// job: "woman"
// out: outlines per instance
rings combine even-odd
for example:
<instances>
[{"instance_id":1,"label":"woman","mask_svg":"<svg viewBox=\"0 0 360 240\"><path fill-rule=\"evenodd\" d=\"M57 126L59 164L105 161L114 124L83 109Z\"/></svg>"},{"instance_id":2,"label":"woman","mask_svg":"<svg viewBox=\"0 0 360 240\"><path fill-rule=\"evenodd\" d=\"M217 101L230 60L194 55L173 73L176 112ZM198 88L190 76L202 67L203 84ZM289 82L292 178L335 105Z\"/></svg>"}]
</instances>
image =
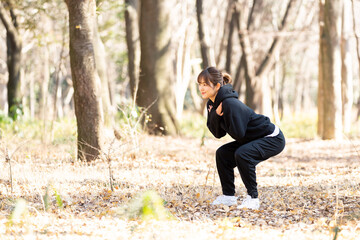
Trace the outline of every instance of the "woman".
<instances>
[{"instance_id":1,"label":"woman","mask_svg":"<svg viewBox=\"0 0 360 240\"><path fill-rule=\"evenodd\" d=\"M209 99L207 103L208 114L207 125L212 134L219 139L228 133L235 141L231 142L220 147L216 152L216 162L222 188L223 195L219 196L213 201L212 205L224 204L229 206L237 204L237 197L235 197L234 172L234 168L237 167L240 173L243 182L247 190L247 195L238 208L258 209L260 206L257 187L255 166L259 163L267 159L280 153L285 148L285 140L284 136L278 127L270 122L269 118L263 115L257 114L238 99L238 94L232 89L230 75L222 73L214 67L208 67L200 73L197 80L201 94L203 99Z\"/></svg>"}]
</instances>

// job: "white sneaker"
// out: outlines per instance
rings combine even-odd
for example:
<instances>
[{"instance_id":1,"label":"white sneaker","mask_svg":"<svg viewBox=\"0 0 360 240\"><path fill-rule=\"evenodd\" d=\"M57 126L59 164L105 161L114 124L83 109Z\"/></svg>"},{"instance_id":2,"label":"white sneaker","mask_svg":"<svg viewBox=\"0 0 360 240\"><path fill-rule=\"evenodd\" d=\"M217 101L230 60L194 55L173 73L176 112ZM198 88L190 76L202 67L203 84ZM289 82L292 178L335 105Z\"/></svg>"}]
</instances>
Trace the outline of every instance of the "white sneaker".
<instances>
[{"instance_id":1,"label":"white sneaker","mask_svg":"<svg viewBox=\"0 0 360 240\"><path fill-rule=\"evenodd\" d=\"M237 203L237 197L233 196L221 195L222 196L218 196L211 204L212 205L218 205L223 204L229 206L236 205Z\"/></svg>"},{"instance_id":2,"label":"white sneaker","mask_svg":"<svg viewBox=\"0 0 360 240\"><path fill-rule=\"evenodd\" d=\"M249 195L248 194L244 200L243 200L242 204L237 207L239 209L247 208L249 209L258 210L260 206L260 203L258 198L253 198Z\"/></svg>"}]
</instances>

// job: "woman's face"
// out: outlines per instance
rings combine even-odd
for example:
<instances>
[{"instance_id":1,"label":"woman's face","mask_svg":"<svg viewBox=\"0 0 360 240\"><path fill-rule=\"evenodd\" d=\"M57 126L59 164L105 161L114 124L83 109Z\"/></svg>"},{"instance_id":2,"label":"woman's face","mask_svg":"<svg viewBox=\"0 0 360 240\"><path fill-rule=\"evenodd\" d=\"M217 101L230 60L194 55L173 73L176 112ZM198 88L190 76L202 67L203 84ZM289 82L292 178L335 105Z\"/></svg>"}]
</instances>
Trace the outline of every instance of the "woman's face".
<instances>
[{"instance_id":1,"label":"woman's face","mask_svg":"<svg viewBox=\"0 0 360 240\"><path fill-rule=\"evenodd\" d=\"M204 81L200 81L198 84L199 88L199 90L203 99L211 99L213 102L219 89L212 84L211 81L209 84Z\"/></svg>"}]
</instances>

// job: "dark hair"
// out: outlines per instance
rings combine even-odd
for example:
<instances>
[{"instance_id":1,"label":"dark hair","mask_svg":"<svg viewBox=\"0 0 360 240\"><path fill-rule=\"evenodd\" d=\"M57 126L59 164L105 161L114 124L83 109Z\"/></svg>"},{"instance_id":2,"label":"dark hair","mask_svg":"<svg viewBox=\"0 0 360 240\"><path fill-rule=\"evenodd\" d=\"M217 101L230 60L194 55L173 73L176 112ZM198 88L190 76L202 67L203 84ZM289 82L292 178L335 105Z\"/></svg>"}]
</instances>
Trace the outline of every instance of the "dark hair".
<instances>
[{"instance_id":1,"label":"dark hair","mask_svg":"<svg viewBox=\"0 0 360 240\"><path fill-rule=\"evenodd\" d=\"M205 69L198 75L197 81L198 83L203 82L204 82L210 85L210 81L215 87L218 83L220 83L222 87L224 85L232 82L232 79L230 75L226 73L223 73L214 67L209 67Z\"/></svg>"}]
</instances>

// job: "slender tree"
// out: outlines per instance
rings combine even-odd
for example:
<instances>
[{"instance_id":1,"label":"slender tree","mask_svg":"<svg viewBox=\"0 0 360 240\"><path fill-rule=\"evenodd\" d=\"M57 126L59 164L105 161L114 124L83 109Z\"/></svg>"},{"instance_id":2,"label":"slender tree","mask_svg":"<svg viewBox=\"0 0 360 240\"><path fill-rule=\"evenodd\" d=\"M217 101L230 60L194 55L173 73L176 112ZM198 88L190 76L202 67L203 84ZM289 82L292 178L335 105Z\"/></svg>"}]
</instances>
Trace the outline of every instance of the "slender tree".
<instances>
[{"instance_id":1,"label":"slender tree","mask_svg":"<svg viewBox=\"0 0 360 240\"><path fill-rule=\"evenodd\" d=\"M240 93L241 91L243 81L241 80L240 76L244 76L246 84L246 97L247 101L252 107L253 105L249 100L253 94L254 89L251 86L250 76L248 70L249 70L248 66L247 61L252 61L252 56L251 49L248 49L248 45L240 42L240 45L247 48L247 54L242 54L240 59L236 68L236 72L234 80L234 89ZM238 9L237 0L232 0L234 9L232 19L234 19L236 26L239 32L240 23L245 24L245 17L244 19L245 14L243 12L243 17L240 22L240 12ZM246 27L246 31L249 31L251 26L253 22L253 18L255 10L255 6L257 6L257 0L253 0L253 3L248 16ZM242 25L243 29L246 25ZM240 34L237 36L245 36ZM253 65L249 67L254 68ZM245 59L246 56L249 59ZM250 74L254 74L252 71ZM248 39L243 39L246 41Z\"/></svg>"},{"instance_id":2,"label":"slender tree","mask_svg":"<svg viewBox=\"0 0 360 240\"><path fill-rule=\"evenodd\" d=\"M141 49L140 72L139 87L138 91L137 104L144 108L149 108L147 113L151 115L151 122L147 123L150 132L157 134L176 134L179 129L176 117L176 113L174 88L172 83L171 58L170 50L171 40L171 36L169 27L170 13L172 7L172 1L164 0L141 0L140 27L140 43Z\"/></svg>"},{"instance_id":3,"label":"slender tree","mask_svg":"<svg viewBox=\"0 0 360 240\"><path fill-rule=\"evenodd\" d=\"M317 98L318 112L317 133L319 136L323 136L324 122L324 110L323 106L324 104L324 100L323 73L323 59L322 48L319 48L319 53L318 72L319 70L318 79L318 91ZM323 0L319 1L319 32L320 36L319 41L320 46L324 45L326 44L325 39L325 37L320 37L324 35L324 3Z\"/></svg>"},{"instance_id":4,"label":"slender tree","mask_svg":"<svg viewBox=\"0 0 360 240\"><path fill-rule=\"evenodd\" d=\"M225 70L229 73L231 73L231 64L232 60L231 56L233 55L233 34L235 29L235 25L237 16L235 10L235 4L231 1L230 2L229 6L230 4L231 13L230 11L231 18L228 25L228 34L226 50L226 57Z\"/></svg>"},{"instance_id":5,"label":"slender tree","mask_svg":"<svg viewBox=\"0 0 360 240\"><path fill-rule=\"evenodd\" d=\"M208 40L208 37L205 30L204 21L205 15L204 17L203 10L203 0L196 0L196 8L198 24L198 33L200 44L202 60L203 60L203 68L205 68L213 65L214 63L210 56L210 48Z\"/></svg>"},{"instance_id":6,"label":"slender tree","mask_svg":"<svg viewBox=\"0 0 360 240\"><path fill-rule=\"evenodd\" d=\"M176 110L176 117L179 121L182 117L183 109L184 108L185 96L189 87L189 84L192 79L191 74L192 67L191 64L191 49L193 45L194 40L194 36L196 36L196 24L194 24L195 20L188 17L187 3L181 3L183 4L182 8L185 16L180 15L181 23L179 26L178 31L179 38L175 39L178 41L173 45L177 44L176 59L176 71L175 84L176 92L175 90Z\"/></svg>"},{"instance_id":7,"label":"slender tree","mask_svg":"<svg viewBox=\"0 0 360 240\"><path fill-rule=\"evenodd\" d=\"M6 33L7 45L7 54L8 78L7 88L8 92L8 113L10 117L15 118L17 109L19 109L21 101L20 85L20 81L22 50L22 41L21 36L18 29L17 18L11 6L11 2L7 1L8 10L6 10L3 4L3 0L0 3L0 18L5 27L7 34Z\"/></svg>"},{"instance_id":8,"label":"slender tree","mask_svg":"<svg viewBox=\"0 0 360 240\"><path fill-rule=\"evenodd\" d=\"M223 56L224 54L224 50L226 53L228 48L229 42L229 35L234 35L231 33L229 33L231 29L231 23L234 10L233 5L233 1L231 0L227 0L227 5L226 9L227 9L221 34L217 35L222 37L216 39L220 39L219 45L217 53L215 60L216 65L219 66L219 65L222 61ZM225 69L228 73L232 73L230 71L226 70L226 60L227 56L225 54ZM233 25L234 27L234 23L233 21Z\"/></svg>"},{"instance_id":9,"label":"slender tree","mask_svg":"<svg viewBox=\"0 0 360 240\"><path fill-rule=\"evenodd\" d=\"M341 26L342 0L325 0L324 4L319 4L323 12L323 22L320 22L320 38L319 75L319 96L321 96L318 103L319 115L319 120L322 123L317 126L323 128L318 131L323 139L340 139L342 136L342 122L341 89L341 49L340 45L341 39Z\"/></svg>"},{"instance_id":10,"label":"slender tree","mask_svg":"<svg viewBox=\"0 0 360 240\"><path fill-rule=\"evenodd\" d=\"M356 52L357 54L358 68L360 74L360 35L358 31L357 32L357 27L355 13L355 7L354 0L350 0L352 1L352 13L353 27L353 31L355 36L356 44ZM360 97L359 97L357 105L358 105L358 107L357 120L360 116Z\"/></svg>"},{"instance_id":11,"label":"slender tree","mask_svg":"<svg viewBox=\"0 0 360 240\"><path fill-rule=\"evenodd\" d=\"M352 65L351 46L350 39L350 35L352 31L351 4L350 0L343 0L342 21L341 43L342 71L342 110L343 128L345 133L350 133L351 123L352 117L351 116L353 101L353 86Z\"/></svg>"},{"instance_id":12,"label":"slender tree","mask_svg":"<svg viewBox=\"0 0 360 240\"><path fill-rule=\"evenodd\" d=\"M102 147L102 128L101 87L100 80L97 74L95 65L94 46L94 27L96 24L96 14L95 16L96 5L95 0L66 0L69 13L70 51L70 58L72 78L74 90L75 113L77 121L78 135L77 143L78 149L78 158L82 160L91 161L98 157Z\"/></svg>"},{"instance_id":13,"label":"slender tree","mask_svg":"<svg viewBox=\"0 0 360 240\"><path fill-rule=\"evenodd\" d=\"M130 84L130 90L133 98L136 98L136 93L138 85L139 77L138 75L139 71L140 47L139 35L138 18L137 12L138 4L138 0L125 0L125 20L126 38L128 58L128 72Z\"/></svg>"},{"instance_id":14,"label":"slender tree","mask_svg":"<svg viewBox=\"0 0 360 240\"><path fill-rule=\"evenodd\" d=\"M113 121L113 110L110 97L109 80L107 76L107 59L105 47L100 37L98 30L98 26L97 21L94 27L94 41L93 43L94 47L94 51L96 66L96 70L101 82L101 97L102 101L101 102L103 111L104 121L105 125L111 125Z\"/></svg>"},{"instance_id":15,"label":"slender tree","mask_svg":"<svg viewBox=\"0 0 360 240\"><path fill-rule=\"evenodd\" d=\"M259 84L257 84L255 64L253 57L252 49L250 44L250 40L248 32L247 24L245 20L245 11L247 8L240 14L240 7L238 3L236 7L237 20L236 22L237 26L238 34L242 51L242 61L240 61L244 66L245 71L244 71L246 83L245 102L248 106L258 111L256 103L260 103L262 101L261 88L259 88ZM255 92L259 93L255 96ZM256 7L254 4L252 8Z\"/></svg>"}]
</instances>

